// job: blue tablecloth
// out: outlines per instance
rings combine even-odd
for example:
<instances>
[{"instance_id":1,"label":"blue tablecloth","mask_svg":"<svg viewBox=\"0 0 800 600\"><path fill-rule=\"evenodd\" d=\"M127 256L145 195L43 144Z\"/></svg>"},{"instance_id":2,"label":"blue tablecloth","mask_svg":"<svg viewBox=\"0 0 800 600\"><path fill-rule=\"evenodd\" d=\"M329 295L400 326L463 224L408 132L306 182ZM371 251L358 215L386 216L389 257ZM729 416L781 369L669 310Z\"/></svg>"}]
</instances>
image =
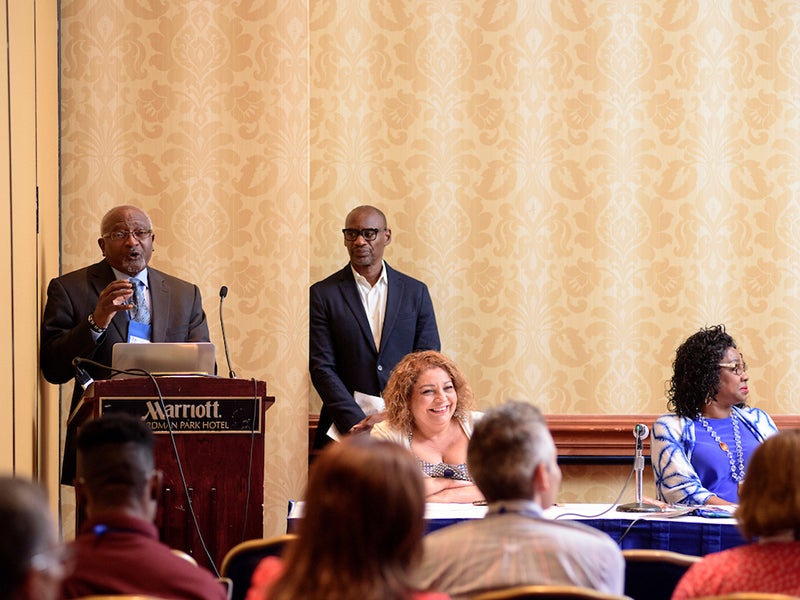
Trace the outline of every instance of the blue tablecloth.
<instances>
[{"instance_id":1,"label":"blue tablecloth","mask_svg":"<svg viewBox=\"0 0 800 600\"><path fill-rule=\"evenodd\" d=\"M579 520L581 522L603 531L615 540L622 549L635 549L646 548L659 549L699 556L726 549L746 543L737 529L733 520L725 519L726 523L720 523L721 519L707 519L703 522L681 520L684 518L668 519L659 519L648 517L636 521L614 518Z\"/></svg>"},{"instance_id":2,"label":"blue tablecloth","mask_svg":"<svg viewBox=\"0 0 800 600\"><path fill-rule=\"evenodd\" d=\"M691 516L666 518L661 514L616 512L615 507L601 515L610 505L582 504L550 507L544 514L548 517L580 522L604 531L624 549L643 548L659 549L700 556L747 543L737 529L734 518L706 518ZM428 532L468 519L483 518L487 507L464 504L428 504L426 512L426 528ZM296 520L302 517L302 502L290 502L287 530L294 531Z\"/></svg>"}]
</instances>

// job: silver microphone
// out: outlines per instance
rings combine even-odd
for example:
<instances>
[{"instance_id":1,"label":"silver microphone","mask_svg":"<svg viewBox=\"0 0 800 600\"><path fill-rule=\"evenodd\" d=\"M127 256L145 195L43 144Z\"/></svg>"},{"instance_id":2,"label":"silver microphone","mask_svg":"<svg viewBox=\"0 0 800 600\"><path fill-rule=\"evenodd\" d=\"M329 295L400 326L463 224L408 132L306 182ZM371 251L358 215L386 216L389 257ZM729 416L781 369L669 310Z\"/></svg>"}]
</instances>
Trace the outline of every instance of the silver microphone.
<instances>
[{"instance_id":1,"label":"silver microphone","mask_svg":"<svg viewBox=\"0 0 800 600\"><path fill-rule=\"evenodd\" d=\"M649 436L649 428L644 424L639 423L635 425L632 431L633 435L636 440L635 447L634 469L636 476L635 501L631 503L624 504L617 507L617 511L628 512L662 512L661 507L653 504L643 502L643 473L645 460L643 456L643 440Z\"/></svg>"}]
</instances>

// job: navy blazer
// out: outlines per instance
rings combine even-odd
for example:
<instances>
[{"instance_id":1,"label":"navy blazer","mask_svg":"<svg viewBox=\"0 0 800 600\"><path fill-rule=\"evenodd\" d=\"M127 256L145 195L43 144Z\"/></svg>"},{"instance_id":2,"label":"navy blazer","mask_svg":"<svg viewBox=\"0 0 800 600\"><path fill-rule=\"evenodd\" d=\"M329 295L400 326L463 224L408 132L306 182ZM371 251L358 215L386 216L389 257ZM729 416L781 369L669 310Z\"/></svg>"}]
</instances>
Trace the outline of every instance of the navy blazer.
<instances>
[{"instance_id":1,"label":"navy blazer","mask_svg":"<svg viewBox=\"0 0 800 600\"><path fill-rule=\"evenodd\" d=\"M121 311L114 316L105 333L95 343L88 324L88 315L94 311L101 291L116 278L110 265L104 260L89 266L63 275L50 281L41 326L40 366L46 380L55 384L63 384L74 378L75 370L71 361L76 357L87 358L110 367L113 344L127 341L129 317L126 311ZM148 267L148 275L151 303L153 342L210 342L208 327L199 289L195 285ZM75 471L75 442L76 426L68 424L61 482L71 486ZM81 386L75 382L69 414L75 409L83 393ZM110 374L106 369L84 366L94 379L108 378Z\"/></svg>"},{"instance_id":2,"label":"navy blazer","mask_svg":"<svg viewBox=\"0 0 800 600\"><path fill-rule=\"evenodd\" d=\"M380 395L394 366L408 353L419 350L440 350L440 341L432 302L426 284L393 269L387 263L388 293L380 349L376 348L365 310L360 298L350 263L341 270L310 287L309 369L312 382L323 402L314 447L321 448L331 439L325 435L333 422L340 432L346 432L365 417L352 396L355 391L373 395Z\"/></svg>"}]
</instances>

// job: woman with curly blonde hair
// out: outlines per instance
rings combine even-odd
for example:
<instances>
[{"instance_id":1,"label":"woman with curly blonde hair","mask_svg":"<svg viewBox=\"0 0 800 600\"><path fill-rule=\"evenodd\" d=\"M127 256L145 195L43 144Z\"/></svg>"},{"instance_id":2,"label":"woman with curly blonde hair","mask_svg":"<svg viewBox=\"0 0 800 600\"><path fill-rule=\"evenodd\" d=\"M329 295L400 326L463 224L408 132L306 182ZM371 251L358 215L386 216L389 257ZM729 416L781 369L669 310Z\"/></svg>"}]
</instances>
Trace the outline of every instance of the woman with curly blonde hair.
<instances>
[{"instance_id":1,"label":"woman with curly blonde hair","mask_svg":"<svg viewBox=\"0 0 800 600\"><path fill-rule=\"evenodd\" d=\"M426 500L432 502L470 502L481 500L482 496L470 477L466 464L467 449L474 421L482 415L473 411L474 399L472 391L461 372L452 360L437 351L422 351L406 355L393 370L383 394L386 405L385 420L374 426L370 435L405 445L415 456L425 477Z\"/></svg>"}]
</instances>

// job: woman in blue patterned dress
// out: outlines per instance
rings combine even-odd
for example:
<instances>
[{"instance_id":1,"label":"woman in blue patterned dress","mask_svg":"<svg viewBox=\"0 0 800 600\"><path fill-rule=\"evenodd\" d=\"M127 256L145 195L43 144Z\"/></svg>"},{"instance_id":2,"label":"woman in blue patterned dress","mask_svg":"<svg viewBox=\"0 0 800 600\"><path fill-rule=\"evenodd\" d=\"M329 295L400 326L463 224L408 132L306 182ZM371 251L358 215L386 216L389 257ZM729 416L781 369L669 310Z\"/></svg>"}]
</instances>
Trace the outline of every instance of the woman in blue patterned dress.
<instances>
[{"instance_id":1,"label":"woman in blue patterned dress","mask_svg":"<svg viewBox=\"0 0 800 600\"><path fill-rule=\"evenodd\" d=\"M756 447L778 429L766 411L746 405L749 393L747 366L732 337L726 333L724 324L702 329L688 338L677 350L671 379L667 393L669 410L674 411L657 419L652 430L651 455L658 498L671 504L697 505L712 504L737 504L739 486L743 480L749 458Z\"/></svg>"}]
</instances>

